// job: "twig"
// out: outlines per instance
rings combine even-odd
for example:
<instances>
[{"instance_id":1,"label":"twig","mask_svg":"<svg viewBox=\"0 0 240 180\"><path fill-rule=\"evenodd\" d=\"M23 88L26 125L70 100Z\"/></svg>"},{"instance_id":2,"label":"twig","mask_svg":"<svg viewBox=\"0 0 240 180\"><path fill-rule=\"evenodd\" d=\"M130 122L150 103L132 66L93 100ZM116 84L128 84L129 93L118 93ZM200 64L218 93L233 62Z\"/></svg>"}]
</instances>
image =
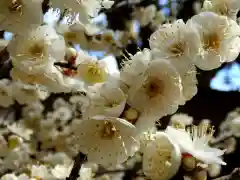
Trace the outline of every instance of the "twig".
<instances>
[{"instance_id":1,"label":"twig","mask_svg":"<svg viewBox=\"0 0 240 180\"><path fill-rule=\"evenodd\" d=\"M125 173L124 178L123 176L123 180L128 180L133 178L137 176L137 172L142 168L142 164L143 163L139 162L135 164L133 168L125 169L119 169L111 170L107 170L104 168L99 168L101 169L97 172L95 174L94 178L100 177L101 176L105 174L121 173Z\"/></svg>"},{"instance_id":2,"label":"twig","mask_svg":"<svg viewBox=\"0 0 240 180\"><path fill-rule=\"evenodd\" d=\"M213 179L214 180L240 180L240 168L235 168L232 172L231 174L227 175L217 178Z\"/></svg>"},{"instance_id":3,"label":"twig","mask_svg":"<svg viewBox=\"0 0 240 180\"><path fill-rule=\"evenodd\" d=\"M224 141L229 138L234 137L233 133L231 132L227 133L226 133L218 137L217 137L210 142L211 145L215 145Z\"/></svg>"},{"instance_id":4,"label":"twig","mask_svg":"<svg viewBox=\"0 0 240 180\"><path fill-rule=\"evenodd\" d=\"M77 180L79 176L79 172L83 163L85 162L86 155L80 152L78 154L74 159L74 164L70 174L69 177L66 178L66 180Z\"/></svg>"},{"instance_id":5,"label":"twig","mask_svg":"<svg viewBox=\"0 0 240 180\"><path fill-rule=\"evenodd\" d=\"M77 70L77 67L74 66L73 67L71 63L65 63L59 62L55 62L54 65L57 66L64 68L72 69L73 70Z\"/></svg>"}]
</instances>

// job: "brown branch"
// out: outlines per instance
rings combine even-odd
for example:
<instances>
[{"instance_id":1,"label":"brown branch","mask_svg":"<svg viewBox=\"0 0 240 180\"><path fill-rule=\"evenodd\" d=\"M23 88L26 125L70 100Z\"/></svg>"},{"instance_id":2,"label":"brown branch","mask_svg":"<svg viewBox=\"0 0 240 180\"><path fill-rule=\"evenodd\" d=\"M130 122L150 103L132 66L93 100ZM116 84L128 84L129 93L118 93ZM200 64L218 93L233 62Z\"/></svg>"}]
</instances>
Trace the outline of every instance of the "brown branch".
<instances>
[{"instance_id":1,"label":"brown branch","mask_svg":"<svg viewBox=\"0 0 240 180\"><path fill-rule=\"evenodd\" d=\"M217 178L213 179L214 180L240 180L240 168L235 168L232 172L231 174L227 175Z\"/></svg>"},{"instance_id":2,"label":"brown branch","mask_svg":"<svg viewBox=\"0 0 240 180\"><path fill-rule=\"evenodd\" d=\"M137 176L137 172L142 168L142 164L141 162L137 162L132 168L124 169L118 169L112 170L108 170L102 167L100 167L100 169L95 174L94 178L100 177L101 176L105 174L123 173L125 174L123 178L123 180L128 180L133 178Z\"/></svg>"},{"instance_id":3,"label":"brown branch","mask_svg":"<svg viewBox=\"0 0 240 180\"><path fill-rule=\"evenodd\" d=\"M66 180L77 180L79 176L79 172L83 163L85 162L86 156L86 155L80 152L79 152L75 158L74 159L74 164L70 174L69 177L66 178Z\"/></svg>"},{"instance_id":4,"label":"brown branch","mask_svg":"<svg viewBox=\"0 0 240 180\"><path fill-rule=\"evenodd\" d=\"M232 137L234 137L233 133L232 132L228 132L230 133L222 134L222 135L217 137L210 142L210 146L211 144L212 146L222 142Z\"/></svg>"},{"instance_id":5,"label":"brown branch","mask_svg":"<svg viewBox=\"0 0 240 180\"><path fill-rule=\"evenodd\" d=\"M64 68L72 69L73 70L77 70L77 67L74 66L73 67L71 63L65 63L59 62L55 62L54 65L57 66Z\"/></svg>"}]
</instances>

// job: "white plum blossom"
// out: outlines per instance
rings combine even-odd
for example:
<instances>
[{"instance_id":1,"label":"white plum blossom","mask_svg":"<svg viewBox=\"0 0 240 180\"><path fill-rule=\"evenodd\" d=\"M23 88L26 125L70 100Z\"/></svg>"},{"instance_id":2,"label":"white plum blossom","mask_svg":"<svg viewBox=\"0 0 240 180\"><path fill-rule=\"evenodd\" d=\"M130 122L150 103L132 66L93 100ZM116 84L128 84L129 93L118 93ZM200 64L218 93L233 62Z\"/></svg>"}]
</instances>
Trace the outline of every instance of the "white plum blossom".
<instances>
[{"instance_id":1,"label":"white plum blossom","mask_svg":"<svg viewBox=\"0 0 240 180\"><path fill-rule=\"evenodd\" d=\"M109 73L106 63L102 61L100 61L96 58L92 57L88 55L83 52L81 52L78 56L76 61L77 65L77 73L74 77L79 79L83 81L88 85L93 85L98 83L102 83L106 82L109 78Z\"/></svg>"},{"instance_id":2,"label":"white plum blossom","mask_svg":"<svg viewBox=\"0 0 240 180\"><path fill-rule=\"evenodd\" d=\"M103 115L115 117L119 117L123 111L125 107L126 101L126 97L122 90L119 88L115 87L109 83L107 83L96 89L96 93L92 94L94 95L89 95L89 106L84 110L83 111L83 117L84 119L92 116L99 115Z\"/></svg>"},{"instance_id":3,"label":"white plum blossom","mask_svg":"<svg viewBox=\"0 0 240 180\"><path fill-rule=\"evenodd\" d=\"M13 62L13 65L18 68L29 73L33 72L35 73L38 71L45 71L45 69L51 69L54 62L64 60L65 50L65 42L63 38L56 33L55 29L48 25L44 25L26 32L25 34L16 36L9 44L8 49Z\"/></svg>"},{"instance_id":4,"label":"white plum blossom","mask_svg":"<svg viewBox=\"0 0 240 180\"><path fill-rule=\"evenodd\" d=\"M171 140L169 136L163 132L157 132L155 135L153 140L149 142L143 152L143 171L146 176L150 179L155 180L168 180L174 176L177 172L180 166L181 162L181 152L178 146L172 141Z\"/></svg>"},{"instance_id":5,"label":"white plum blossom","mask_svg":"<svg viewBox=\"0 0 240 180\"><path fill-rule=\"evenodd\" d=\"M203 12L197 15L196 15L189 19L187 23L188 27L192 28L198 31L199 36L199 40L201 41L201 47L200 51L197 56L194 60L194 64L199 68L203 70L211 70L220 67L222 63L234 61L238 55L240 51L240 38L238 37L240 34L240 28L236 22L224 16L221 16L212 12ZM200 41L195 41L197 43Z\"/></svg>"},{"instance_id":6,"label":"white plum blossom","mask_svg":"<svg viewBox=\"0 0 240 180\"><path fill-rule=\"evenodd\" d=\"M164 24L158 27L158 28L150 37L149 44L151 49L156 49L159 53L155 56L164 58L169 61L174 65L181 75L190 69L193 63L193 61L201 46L201 44L199 40L197 31L188 26L181 19L176 21L171 24Z\"/></svg>"},{"instance_id":7,"label":"white plum blossom","mask_svg":"<svg viewBox=\"0 0 240 180\"><path fill-rule=\"evenodd\" d=\"M102 7L101 4L102 0L80 0L82 1L76 0L67 0L69 1L61 0L51 0L52 7L54 8L58 8L63 11L66 9L71 12L74 13L79 13L79 18L84 22L88 22L90 18L91 17L95 17L101 8ZM106 1L105 4L106 6Z\"/></svg>"},{"instance_id":8,"label":"white plum blossom","mask_svg":"<svg viewBox=\"0 0 240 180\"><path fill-rule=\"evenodd\" d=\"M70 174L72 167L72 163L71 165L65 164L64 165L58 164L60 165L56 165L51 171L52 174L55 178L60 179L66 179Z\"/></svg>"},{"instance_id":9,"label":"white plum blossom","mask_svg":"<svg viewBox=\"0 0 240 180\"><path fill-rule=\"evenodd\" d=\"M42 5L43 0L1 0L0 5L0 30L5 30L13 33L20 34L20 35L26 31L30 28L38 27L43 22L43 18Z\"/></svg>"},{"instance_id":10,"label":"white plum blossom","mask_svg":"<svg viewBox=\"0 0 240 180\"><path fill-rule=\"evenodd\" d=\"M214 12L220 15L226 16L234 20L236 20L237 14L240 9L240 1L236 0L205 0L203 4L203 11L209 11Z\"/></svg>"},{"instance_id":11,"label":"white plum blossom","mask_svg":"<svg viewBox=\"0 0 240 180\"><path fill-rule=\"evenodd\" d=\"M84 24L80 21L78 20L72 24L68 25L69 24L59 24L57 27L57 32L63 36L66 42L70 42L78 44L80 44L82 49L84 49L88 48L88 41L87 36L91 36L95 35L100 32L100 29L96 26L92 24L89 23L85 24Z\"/></svg>"},{"instance_id":12,"label":"white plum blossom","mask_svg":"<svg viewBox=\"0 0 240 180\"><path fill-rule=\"evenodd\" d=\"M135 127L131 123L119 118L96 116L94 118L87 120L80 120L73 125L74 132L76 141L76 143L79 147L80 151L86 154L89 162L97 163L106 166L111 166L109 167L115 166L126 161L128 157L133 155L137 151L138 147L138 143L135 139Z\"/></svg>"},{"instance_id":13,"label":"white plum blossom","mask_svg":"<svg viewBox=\"0 0 240 180\"><path fill-rule=\"evenodd\" d=\"M169 61L161 58L157 58L151 59L151 54L147 51L141 53L137 53L137 55L133 56L134 60L124 66L121 72L121 79L129 88L127 92L128 96L127 102L131 107L136 109L141 112L148 114L150 116L157 116L160 118L168 114L174 113L177 109L179 104L182 92L182 88L180 75L175 68L171 65ZM131 79L128 83L126 79Z\"/></svg>"},{"instance_id":14,"label":"white plum blossom","mask_svg":"<svg viewBox=\"0 0 240 180\"><path fill-rule=\"evenodd\" d=\"M15 123L12 124L7 126L7 128L8 128L10 132L12 132L25 139L26 140L30 140L30 138L33 133L34 132L30 129L27 129L24 125Z\"/></svg>"},{"instance_id":15,"label":"white plum blossom","mask_svg":"<svg viewBox=\"0 0 240 180\"><path fill-rule=\"evenodd\" d=\"M149 41L151 49L154 49L153 53L156 58L162 57L171 62L177 70L180 75L182 82L183 89L182 92L182 96L180 104L184 105L186 101L190 100L197 92L197 87L196 70L193 64L194 60L196 56L199 52L201 47L201 43L197 31L189 26L187 26L181 19L176 21L172 24L166 24L160 25L156 31L152 34Z\"/></svg>"},{"instance_id":16,"label":"white plum blossom","mask_svg":"<svg viewBox=\"0 0 240 180\"><path fill-rule=\"evenodd\" d=\"M13 68L10 73L11 77L16 81L20 81L23 83L31 85L39 85L39 88L45 90L49 90L47 91L56 93L61 92L70 92L72 88L79 84L74 83L74 85L71 80L73 79L71 79L65 78L61 72L54 66L53 66L49 69L45 69L44 71L40 72L34 72L28 73L18 68Z\"/></svg>"},{"instance_id":17,"label":"white plum blossom","mask_svg":"<svg viewBox=\"0 0 240 180\"><path fill-rule=\"evenodd\" d=\"M220 174L221 165L226 165L223 155L236 151L237 139L240 135L240 119L238 110L234 111L220 127L219 135L213 138L214 130L210 127L211 121L207 119L201 120L198 126L194 125L194 118L185 114L175 112L198 93L197 83L198 68L206 71L218 68L224 63L232 62L238 57L240 50L240 25L236 22L240 5L240 0L204 0L202 9L199 0L192 5L197 14L189 19L176 19L175 4L171 4L171 16L165 17L163 13L165 5L159 7L152 3L146 4L141 0L124 0L120 1L102 0L0 0L0 34L4 40L0 39L0 112L0 180L57 180L72 179L73 172L78 180L120 180L133 169L137 177L131 177L137 180L164 180L175 179L183 172L184 179L189 175L202 179ZM122 22L122 17L112 17L121 9L126 21ZM165 128L165 117L171 115L169 124ZM131 54L127 51L134 51L135 45L139 46L138 52ZM113 28L112 23L120 24ZM144 48L148 42L150 48ZM132 16L126 19L125 14Z\"/></svg>"},{"instance_id":18,"label":"white plum blossom","mask_svg":"<svg viewBox=\"0 0 240 180\"><path fill-rule=\"evenodd\" d=\"M172 125L174 127L181 128L185 128L185 126L191 125L193 122L193 117L190 116L186 114L182 113L177 113L179 114L174 114L170 119L170 125Z\"/></svg>"},{"instance_id":19,"label":"white plum blossom","mask_svg":"<svg viewBox=\"0 0 240 180\"><path fill-rule=\"evenodd\" d=\"M217 164L226 165L226 163L220 158L224 153L225 152L219 149L210 147L209 143L213 136L213 130L207 125L200 125L198 126L193 126L187 131L184 129L176 129L170 126L168 126L166 130L166 134L171 138L173 142L178 144L180 146L182 153L187 153L206 164Z\"/></svg>"},{"instance_id":20,"label":"white plum blossom","mask_svg":"<svg viewBox=\"0 0 240 180\"><path fill-rule=\"evenodd\" d=\"M28 104L35 103L40 100L44 100L46 98L48 94L41 90L35 86L30 85L26 85L19 82L15 82L14 84L13 82L11 89L12 87L13 95L14 99L20 104Z\"/></svg>"}]
</instances>

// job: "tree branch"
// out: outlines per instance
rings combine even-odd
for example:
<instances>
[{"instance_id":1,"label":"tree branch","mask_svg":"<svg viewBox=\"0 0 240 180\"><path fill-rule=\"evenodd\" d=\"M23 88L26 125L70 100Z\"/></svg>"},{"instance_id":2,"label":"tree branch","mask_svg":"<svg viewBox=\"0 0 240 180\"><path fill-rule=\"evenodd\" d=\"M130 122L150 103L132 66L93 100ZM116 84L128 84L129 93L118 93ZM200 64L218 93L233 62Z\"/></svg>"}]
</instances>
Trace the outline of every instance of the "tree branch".
<instances>
[{"instance_id":1,"label":"tree branch","mask_svg":"<svg viewBox=\"0 0 240 180\"><path fill-rule=\"evenodd\" d=\"M231 174L217 178L213 179L214 180L240 180L240 168L235 168L232 172Z\"/></svg>"},{"instance_id":2,"label":"tree branch","mask_svg":"<svg viewBox=\"0 0 240 180\"><path fill-rule=\"evenodd\" d=\"M94 178L100 177L101 176L105 174L121 173L125 173L124 178L123 176L123 180L128 180L133 178L137 176L137 172L142 168L142 164L143 163L139 162L135 164L132 168L124 169L107 170L104 168L100 168L98 172L96 172Z\"/></svg>"},{"instance_id":3,"label":"tree branch","mask_svg":"<svg viewBox=\"0 0 240 180\"><path fill-rule=\"evenodd\" d=\"M215 138L210 142L210 145L215 145L224 141L232 137L234 137L233 133L231 132L223 134L222 135Z\"/></svg>"},{"instance_id":4,"label":"tree branch","mask_svg":"<svg viewBox=\"0 0 240 180\"><path fill-rule=\"evenodd\" d=\"M85 162L86 156L86 155L80 152L79 152L75 158L74 159L74 164L70 174L68 178L65 179L68 180L77 180L77 179L79 176L79 172L83 163Z\"/></svg>"},{"instance_id":5,"label":"tree branch","mask_svg":"<svg viewBox=\"0 0 240 180\"><path fill-rule=\"evenodd\" d=\"M72 69L73 70L78 70L76 69L78 68L71 65L73 64L69 63L55 62L54 65L57 66L64 68Z\"/></svg>"}]
</instances>

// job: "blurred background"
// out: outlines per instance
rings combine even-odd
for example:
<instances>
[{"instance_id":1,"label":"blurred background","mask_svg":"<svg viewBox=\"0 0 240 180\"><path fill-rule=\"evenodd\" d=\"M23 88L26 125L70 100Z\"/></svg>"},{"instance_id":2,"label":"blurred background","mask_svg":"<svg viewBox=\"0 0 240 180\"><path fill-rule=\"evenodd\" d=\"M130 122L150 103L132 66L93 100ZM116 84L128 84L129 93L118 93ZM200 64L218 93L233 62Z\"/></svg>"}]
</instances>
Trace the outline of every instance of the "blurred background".
<instances>
[{"instance_id":1,"label":"blurred background","mask_svg":"<svg viewBox=\"0 0 240 180\"><path fill-rule=\"evenodd\" d=\"M210 71L202 71L198 70L198 91L197 95L183 106L179 108L178 112L182 112L194 117L196 123L203 119L210 119L213 125L217 127L226 117L227 113L240 106L240 56L234 62L222 65L220 68ZM200 0L142 0L115 0L115 3L112 9L101 12L99 16L93 20L98 24L102 24L113 30L124 30L131 20L134 29L132 30L139 34L139 38L129 40L129 41L124 52L127 57L128 53L135 54L139 49L148 48L148 40L154 29L151 24L141 26L137 20L132 21L132 14L135 8L147 7L152 4L155 4L158 10L168 18L165 22L170 21L175 18L180 19L187 20L196 13L198 7L201 7L202 1ZM239 145L236 153L227 155L225 159L229 166L223 168L223 174L231 172L234 167L240 166L240 162L239 155L235 155L240 151ZM122 55L116 57L110 54L105 59L111 67L113 71L117 71L124 56ZM48 13L45 14L45 22L49 23L59 18L59 14L50 9L48 12L47 1L43 6L44 11ZM0 37L10 41L12 34L9 32L5 32L0 32ZM98 57L101 58L105 55L105 52L97 51L89 51L89 53ZM0 77L7 77L8 71L10 67L6 67L1 69ZM169 117L165 117L162 121L168 121ZM4 56L0 56L0 62L2 62ZM77 49L82 47L76 46Z\"/></svg>"}]
</instances>

